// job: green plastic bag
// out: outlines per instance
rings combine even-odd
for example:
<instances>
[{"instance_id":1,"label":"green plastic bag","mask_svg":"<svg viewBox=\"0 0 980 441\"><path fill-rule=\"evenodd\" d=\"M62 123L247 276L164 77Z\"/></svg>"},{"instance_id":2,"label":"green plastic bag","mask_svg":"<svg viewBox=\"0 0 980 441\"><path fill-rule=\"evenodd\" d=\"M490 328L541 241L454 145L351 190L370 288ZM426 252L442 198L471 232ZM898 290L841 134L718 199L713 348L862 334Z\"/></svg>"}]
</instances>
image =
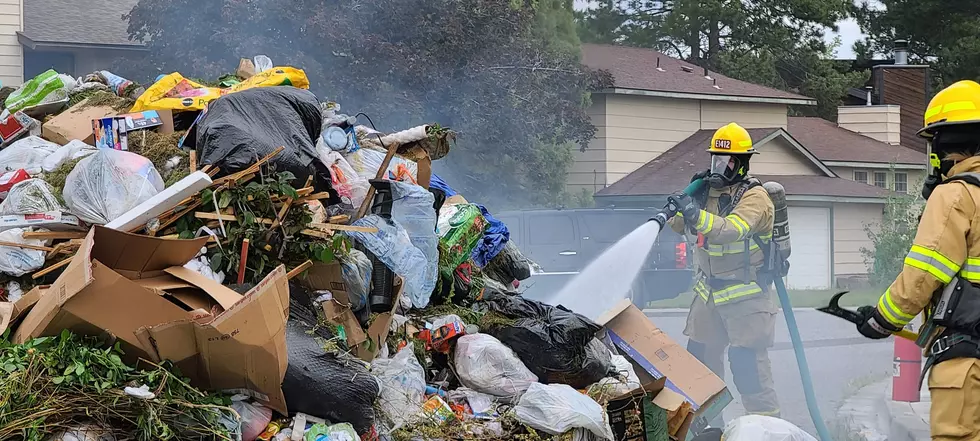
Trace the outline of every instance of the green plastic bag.
<instances>
[{"instance_id":1,"label":"green plastic bag","mask_svg":"<svg viewBox=\"0 0 980 441\"><path fill-rule=\"evenodd\" d=\"M440 237L439 242L439 266L440 274L445 278L451 277L454 270L470 258L473 250L482 239L488 223L477 205L471 204L457 204L443 207L440 211L437 226L437 231Z\"/></svg>"},{"instance_id":2,"label":"green plastic bag","mask_svg":"<svg viewBox=\"0 0 980 441\"><path fill-rule=\"evenodd\" d=\"M40 105L68 99L68 92L75 87L75 80L68 76L59 74L53 70L49 70L26 82L15 91L9 95L5 102L6 108L12 113Z\"/></svg>"}]
</instances>

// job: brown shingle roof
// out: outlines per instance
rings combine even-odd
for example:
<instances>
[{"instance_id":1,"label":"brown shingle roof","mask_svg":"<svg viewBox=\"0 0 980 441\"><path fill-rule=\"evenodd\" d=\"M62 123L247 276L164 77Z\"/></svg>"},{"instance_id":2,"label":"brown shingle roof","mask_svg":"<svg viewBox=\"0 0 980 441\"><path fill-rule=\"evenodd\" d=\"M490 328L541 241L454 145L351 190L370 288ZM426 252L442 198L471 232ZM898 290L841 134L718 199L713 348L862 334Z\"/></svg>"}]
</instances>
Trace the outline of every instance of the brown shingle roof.
<instances>
[{"instance_id":1,"label":"brown shingle roof","mask_svg":"<svg viewBox=\"0 0 980 441\"><path fill-rule=\"evenodd\" d=\"M23 0L24 35L37 43L51 43L142 46L142 43L130 40L127 30L128 23L122 16L128 14L138 2L137 0L75 0L68 2L61 0Z\"/></svg>"},{"instance_id":2,"label":"brown shingle roof","mask_svg":"<svg viewBox=\"0 0 980 441\"><path fill-rule=\"evenodd\" d=\"M715 88L713 82L704 78L704 68L668 56L652 49L605 45L582 44L582 63L591 68L606 70L613 74L615 86L620 88L668 92L764 98L774 98L804 100L814 100L807 97L730 78L715 72L709 71L709 76L716 80L720 89ZM657 71L658 59L663 72ZM691 69L691 73L683 70L684 67Z\"/></svg>"},{"instance_id":3,"label":"brown shingle roof","mask_svg":"<svg viewBox=\"0 0 980 441\"><path fill-rule=\"evenodd\" d=\"M690 178L697 172L706 168L710 159L705 147L713 134L713 130L701 130L679 143L663 154L611 185L596 193L596 197L611 196L631 196L664 195L680 190L690 182ZM790 175L770 176L756 176L761 180L775 180L783 185L788 195L852 197L883 197L890 193L888 190L841 178L822 176L794 176ZM749 129L752 139L762 139L781 129Z\"/></svg>"},{"instance_id":4,"label":"brown shingle roof","mask_svg":"<svg viewBox=\"0 0 980 441\"><path fill-rule=\"evenodd\" d=\"M789 117L787 131L808 150L821 161L830 161L911 164L926 165L926 158L924 154L900 145L890 145L852 131L838 127L835 123L816 117Z\"/></svg>"}]
</instances>

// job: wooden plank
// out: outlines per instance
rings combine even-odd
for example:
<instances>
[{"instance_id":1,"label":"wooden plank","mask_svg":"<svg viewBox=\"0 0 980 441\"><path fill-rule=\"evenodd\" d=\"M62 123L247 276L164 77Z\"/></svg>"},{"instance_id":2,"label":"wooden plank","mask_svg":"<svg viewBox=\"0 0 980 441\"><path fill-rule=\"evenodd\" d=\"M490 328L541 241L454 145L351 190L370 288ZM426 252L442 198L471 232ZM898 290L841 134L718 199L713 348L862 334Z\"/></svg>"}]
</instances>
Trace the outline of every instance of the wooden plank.
<instances>
[{"instance_id":1,"label":"wooden plank","mask_svg":"<svg viewBox=\"0 0 980 441\"><path fill-rule=\"evenodd\" d=\"M307 270L313 266L312 260L307 260L302 264L287 273L287 279L290 280L294 278L303 272Z\"/></svg>"},{"instance_id":2,"label":"wooden plank","mask_svg":"<svg viewBox=\"0 0 980 441\"><path fill-rule=\"evenodd\" d=\"M350 216L348 215L337 215L329 218L328 223L333 224L346 224L350 222Z\"/></svg>"},{"instance_id":3,"label":"wooden plank","mask_svg":"<svg viewBox=\"0 0 980 441\"><path fill-rule=\"evenodd\" d=\"M26 239L43 239L47 240L68 239L82 239L86 237L87 233L83 232L24 232L22 237Z\"/></svg>"},{"instance_id":4,"label":"wooden plank","mask_svg":"<svg viewBox=\"0 0 980 441\"><path fill-rule=\"evenodd\" d=\"M73 257L69 257L62 261L48 267L39 271L32 275L32 279L38 279L56 270L68 265L72 261Z\"/></svg>"},{"instance_id":5,"label":"wooden plank","mask_svg":"<svg viewBox=\"0 0 980 441\"><path fill-rule=\"evenodd\" d=\"M41 251L50 252L55 250L55 248L43 246L39 246L26 244L16 243L12 242L0 241L0 246L5 247L11 247L27 249Z\"/></svg>"},{"instance_id":6,"label":"wooden plank","mask_svg":"<svg viewBox=\"0 0 980 441\"><path fill-rule=\"evenodd\" d=\"M316 230L306 229L300 231L300 235L301 234L322 239L329 240L333 239L333 233Z\"/></svg>"},{"instance_id":7,"label":"wooden plank","mask_svg":"<svg viewBox=\"0 0 980 441\"><path fill-rule=\"evenodd\" d=\"M320 200L329 198L330 196L329 192L321 192L317 193L297 199L295 202L299 203L303 203L308 202L315 200Z\"/></svg>"},{"instance_id":8,"label":"wooden plank","mask_svg":"<svg viewBox=\"0 0 980 441\"><path fill-rule=\"evenodd\" d=\"M398 148L398 143L394 143L387 148L387 152L376 174L376 179L383 179L392 160ZM375 193L375 188L370 186L364 201L358 211L356 219L359 219L365 216L373 201ZM380 143L380 135L377 135L379 139Z\"/></svg>"},{"instance_id":9,"label":"wooden plank","mask_svg":"<svg viewBox=\"0 0 980 441\"><path fill-rule=\"evenodd\" d=\"M189 161L190 173L195 173L197 170L197 161L196 150L191 150L189 153Z\"/></svg>"},{"instance_id":10,"label":"wooden plank","mask_svg":"<svg viewBox=\"0 0 980 441\"><path fill-rule=\"evenodd\" d=\"M238 269L238 274L237 283L240 285L244 283L244 280L250 240L246 238L243 240L240 255L240 261Z\"/></svg>"}]
</instances>

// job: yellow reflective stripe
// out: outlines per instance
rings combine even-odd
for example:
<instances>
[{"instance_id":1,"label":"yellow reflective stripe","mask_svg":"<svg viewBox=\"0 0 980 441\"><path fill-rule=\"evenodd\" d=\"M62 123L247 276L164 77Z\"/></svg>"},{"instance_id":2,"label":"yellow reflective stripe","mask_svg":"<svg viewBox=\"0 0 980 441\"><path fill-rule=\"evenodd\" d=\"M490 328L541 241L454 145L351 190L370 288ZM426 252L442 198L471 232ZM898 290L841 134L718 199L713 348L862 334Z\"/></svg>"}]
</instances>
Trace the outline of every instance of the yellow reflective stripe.
<instances>
[{"instance_id":1,"label":"yellow reflective stripe","mask_svg":"<svg viewBox=\"0 0 980 441\"><path fill-rule=\"evenodd\" d=\"M880 298L878 304L878 309L882 314L884 318L892 324L898 327L903 327L911 321L915 317L899 309L891 297L890 288Z\"/></svg>"},{"instance_id":2,"label":"yellow reflective stripe","mask_svg":"<svg viewBox=\"0 0 980 441\"><path fill-rule=\"evenodd\" d=\"M699 218L699 222L696 224L695 229L702 233L707 233L711 231L714 225L714 215L703 210L701 210Z\"/></svg>"},{"instance_id":3,"label":"yellow reflective stripe","mask_svg":"<svg viewBox=\"0 0 980 441\"><path fill-rule=\"evenodd\" d=\"M736 228L739 232L739 240L745 237L749 231L750 227L745 221L735 214L731 214L725 218L730 221Z\"/></svg>"},{"instance_id":4,"label":"yellow reflective stripe","mask_svg":"<svg viewBox=\"0 0 980 441\"><path fill-rule=\"evenodd\" d=\"M980 282L980 258L976 258L968 257L965 264L962 268L959 274L963 278L968 280L972 282Z\"/></svg>"},{"instance_id":5,"label":"yellow reflective stripe","mask_svg":"<svg viewBox=\"0 0 980 441\"><path fill-rule=\"evenodd\" d=\"M959 102L954 102L943 105L939 105L928 108L924 115L926 119L936 116L942 112L948 112L960 110L975 110L976 108L975 104L971 101L957 101Z\"/></svg>"},{"instance_id":6,"label":"yellow reflective stripe","mask_svg":"<svg viewBox=\"0 0 980 441\"><path fill-rule=\"evenodd\" d=\"M703 227L705 223L707 220L707 213L703 210L699 212L698 221L695 226L696 229L700 231Z\"/></svg>"},{"instance_id":7,"label":"yellow reflective stripe","mask_svg":"<svg viewBox=\"0 0 980 441\"><path fill-rule=\"evenodd\" d=\"M762 293L762 289L757 285L753 283L749 284L736 285L717 291L713 292L714 299L716 304L723 303L743 297Z\"/></svg>"},{"instance_id":8,"label":"yellow reflective stripe","mask_svg":"<svg viewBox=\"0 0 980 441\"><path fill-rule=\"evenodd\" d=\"M914 244L905 259L904 264L923 270L931 274L943 283L949 283L954 275L960 270L960 266L936 251Z\"/></svg>"},{"instance_id":9,"label":"yellow reflective stripe","mask_svg":"<svg viewBox=\"0 0 980 441\"><path fill-rule=\"evenodd\" d=\"M744 140L746 141L739 141L739 146L744 147L751 147L752 145L752 141L748 140Z\"/></svg>"},{"instance_id":10,"label":"yellow reflective stripe","mask_svg":"<svg viewBox=\"0 0 980 441\"><path fill-rule=\"evenodd\" d=\"M709 300L710 293L705 283L703 278L699 278L695 284L693 290L696 293L706 302Z\"/></svg>"}]
</instances>

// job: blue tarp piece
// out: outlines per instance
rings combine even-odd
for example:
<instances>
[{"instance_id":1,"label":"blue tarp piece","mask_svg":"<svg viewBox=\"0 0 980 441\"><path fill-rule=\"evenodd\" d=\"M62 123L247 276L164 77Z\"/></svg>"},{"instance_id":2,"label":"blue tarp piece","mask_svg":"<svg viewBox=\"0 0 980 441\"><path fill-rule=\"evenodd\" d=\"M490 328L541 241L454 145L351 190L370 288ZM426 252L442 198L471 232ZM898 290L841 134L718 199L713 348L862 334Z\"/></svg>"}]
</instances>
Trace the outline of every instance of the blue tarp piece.
<instances>
[{"instance_id":1,"label":"blue tarp piece","mask_svg":"<svg viewBox=\"0 0 980 441\"><path fill-rule=\"evenodd\" d=\"M488 223L488 227L482 240L473 251L471 256L475 263L481 268L486 266L503 248L509 239L509 231L506 225L491 215L484 205L474 204L479 208L486 219ZM430 188L441 190L446 194L447 198L458 194L443 180L437 175L433 174L430 181Z\"/></svg>"}]
</instances>

